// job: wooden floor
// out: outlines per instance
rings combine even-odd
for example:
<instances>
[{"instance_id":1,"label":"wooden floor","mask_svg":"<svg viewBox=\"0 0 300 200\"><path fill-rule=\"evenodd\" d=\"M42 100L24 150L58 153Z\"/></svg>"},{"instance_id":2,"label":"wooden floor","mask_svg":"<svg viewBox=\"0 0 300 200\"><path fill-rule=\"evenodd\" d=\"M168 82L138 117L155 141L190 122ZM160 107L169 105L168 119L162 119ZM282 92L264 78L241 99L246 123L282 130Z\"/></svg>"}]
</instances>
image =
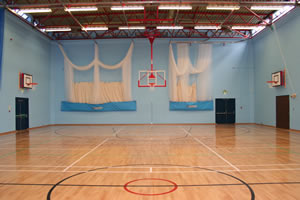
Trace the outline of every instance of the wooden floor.
<instances>
[{"instance_id":1,"label":"wooden floor","mask_svg":"<svg viewBox=\"0 0 300 200\"><path fill-rule=\"evenodd\" d=\"M48 127L27 132L0 136L0 200L85 200L135 200L139 199L176 200L255 200L289 200L300 199L300 133L295 133L262 126L249 125L225 126L204 125L200 126L98 126Z\"/></svg>"}]
</instances>

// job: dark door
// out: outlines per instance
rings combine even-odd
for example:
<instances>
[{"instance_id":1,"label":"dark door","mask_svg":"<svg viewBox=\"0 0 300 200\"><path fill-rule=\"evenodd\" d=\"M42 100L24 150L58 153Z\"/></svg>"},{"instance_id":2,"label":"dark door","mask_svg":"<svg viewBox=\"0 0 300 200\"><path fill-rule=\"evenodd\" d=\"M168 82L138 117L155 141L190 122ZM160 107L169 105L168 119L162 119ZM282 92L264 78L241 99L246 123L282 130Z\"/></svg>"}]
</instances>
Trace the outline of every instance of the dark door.
<instances>
[{"instance_id":1,"label":"dark door","mask_svg":"<svg viewBox=\"0 0 300 200\"><path fill-rule=\"evenodd\" d=\"M222 124L227 123L235 123L235 99L216 99L216 103L215 101L216 107L216 123Z\"/></svg>"},{"instance_id":2,"label":"dark door","mask_svg":"<svg viewBox=\"0 0 300 200\"><path fill-rule=\"evenodd\" d=\"M29 111L28 98L18 98L17 96L16 101L16 130L24 130L29 128Z\"/></svg>"},{"instance_id":3,"label":"dark door","mask_svg":"<svg viewBox=\"0 0 300 200\"><path fill-rule=\"evenodd\" d=\"M276 127L279 128L289 129L290 125L289 116L289 96L287 95L285 96L276 96Z\"/></svg>"}]
</instances>

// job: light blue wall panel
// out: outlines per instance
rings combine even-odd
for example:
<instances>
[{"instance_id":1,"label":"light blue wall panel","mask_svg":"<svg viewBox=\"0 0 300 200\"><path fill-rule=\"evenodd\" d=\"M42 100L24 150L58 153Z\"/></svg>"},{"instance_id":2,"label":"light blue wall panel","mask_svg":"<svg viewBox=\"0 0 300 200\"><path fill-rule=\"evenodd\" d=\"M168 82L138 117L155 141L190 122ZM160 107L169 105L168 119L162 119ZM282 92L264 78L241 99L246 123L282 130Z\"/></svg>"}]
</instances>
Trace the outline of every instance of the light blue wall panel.
<instances>
[{"instance_id":1,"label":"light blue wall panel","mask_svg":"<svg viewBox=\"0 0 300 200\"><path fill-rule=\"evenodd\" d=\"M0 8L0 89L1 91L2 77L2 58L3 46L3 42L4 26L4 21L5 15L4 8Z\"/></svg>"},{"instance_id":2,"label":"light blue wall panel","mask_svg":"<svg viewBox=\"0 0 300 200\"><path fill-rule=\"evenodd\" d=\"M50 108L49 98L50 58L50 41L39 33L6 11L5 13L4 40L2 70L2 87L0 91L0 132L10 131L15 130L15 97L25 97L29 98L30 119L29 126L34 127L49 124ZM34 82L39 84L34 91L32 90L21 92L18 87L19 82L18 80L19 72L29 73L33 75ZM11 112L8 112L8 107L11 106L12 108Z\"/></svg>"},{"instance_id":3,"label":"light blue wall panel","mask_svg":"<svg viewBox=\"0 0 300 200\"><path fill-rule=\"evenodd\" d=\"M300 100L299 95L300 89L300 78L299 80L300 70L299 64L300 62L300 58L299 54L300 50L300 42L299 38L300 32L300 8L297 8L276 23L276 29L267 29L253 40L254 48L255 85L256 92L255 105L255 119L256 123L276 126L276 96L283 95L289 95L295 91L298 95L296 99L290 99L290 128L300 130ZM287 63L289 74L287 81L287 88L279 87L281 88L268 88L266 81L271 80L271 73L285 69L284 68L284 63L279 49L281 48ZM279 46L276 38L276 34L278 35L280 46Z\"/></svg>"},{"instance_id":4,"label":"light blue wall panel","mask_svg":"<svg viewBox=\"0 0 300 200\"><path fill-rule=\"evenodd\" d=\"M150 42L146 39L137 39L133 41L135 46L133 53L132 68L132 90L133 100L137 100L137 112L131 112L90 113L70 112L60 112L60 105L61 101L65 100L63 57L56 43L52 42L51 57L51 79L52 83L51 107L52 105L51 122L56 124L73 123L97 123L101 124L120 123L215 123L215 115L214 111L169 111L169 93L168 88L156 88L155 91L151 91L147 88L137 88L138 70L150 69ZM252 51L247 42L233 44L215 44L213 47L213 60L212 64L213 72L213 94L214 98L237 98L237 122L254 122L253 109L254 94L253 85ZM111 64L115 64L121 60L125 55L129 47L131 40L98 40L100 51L100 58L104 63ZM64 41L62 43L71 60L76 64L81 65L86 65L93 60L94 52L93 41ZM169 43L169 39L156 39L154 43L154 67L168 71L168 63ZM111 81L117 81L121 80L121 70L111 73L110 71L101 69L101 76L102 80ZM91 69L89 72L75 73L75 77L76 81L91 81L93 72ZM230 92L226 95L223 95L224 88Z\"/></svg>"}]
</instances>

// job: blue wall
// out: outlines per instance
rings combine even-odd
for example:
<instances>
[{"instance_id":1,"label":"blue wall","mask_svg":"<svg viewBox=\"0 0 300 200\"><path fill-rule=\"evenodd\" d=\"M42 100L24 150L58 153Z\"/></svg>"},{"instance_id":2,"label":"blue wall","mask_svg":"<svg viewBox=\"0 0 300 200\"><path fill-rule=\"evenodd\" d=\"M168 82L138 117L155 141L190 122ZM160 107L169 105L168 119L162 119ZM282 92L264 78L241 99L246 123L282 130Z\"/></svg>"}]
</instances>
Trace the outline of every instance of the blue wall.
<instances>
[{"instance_id":1,"label":"blue wall","mask_svg":"<svg viewBox=\"0 0 300 200\"><path fill-rule=\"evenodd\" d=\"M4 8L0 8L0 88L1 90L2 76L2 59L3 45L3 41L4 25Z\"/></svg>"},{"instance_id":2,"label":"blue wall","mask_svg":"<svg viewBox=\"0 0 300 200\"><path fill-rule=\"evenodd\" d=\"M300 97L299 99L300 91L300 78L299 80L300 70L299 64L300 62L300 58L299 54L300 50L300 42L299 38L300 34L300 8L297 8L276 23L276 28L283 53L286 59L289 72L290 75L287 80L287 88L282 88L284 87L270 89L265 82L271 79L271 73L285 69L284 68L284 63L281 57L279 47L276 42L275 31L269 29L260 34L252 41L254 46L254 56L255 78L255 88L256 92L255 105L255 119L256 123L276 126L276 96L285 95L289 95L296 92L298 96L295 100L290 98L290 128L300 130ZM295 91L290 88L293 83Z\"/></svg>"},{"instance_id":3,"label":"blue wall","mask_svg":"<svg viewBox=\"0 0 300 200\"><path fill-rule=\"evenodd\" d=\"M152 92L147 88L137 88L138 71L150 68L150 45L148 39L138 39L134 41L135 47L133 52L132 73L132 91L133 99L137 101L137 112L131 112L88 113L72 112L60 112L60 101L65 100L64 81L64 68L63 57L56 43L52 42L51 55L51 123L57 124L72 123L100 124L121 123L215 123L215 111L169 111L169 96L168 88L157 88ZM213 48L213 94L214 98L237 98L237 122L254 122L253 106L254 104L252 49L252 45L247 45L246 41L241 43L221 45L216 43ZM115 64L121 60L125 55L129 47L131 40L99 40L100 48L100 59L107 64ZM73 62L78 65L85 65L89 63L93 60L94 52L93 41L64 41L62 43L68 55ZM154 66L167 71L168 67L168 51L169 39L156 39L154 45ZM102 70L101 80L121 80L121 70L108 74L108 70ZM76 73L74 78L78 81L91 81L93 71ZM224 88L230 92L226 95L223 95Z\"/></svg>"},{"instance_id":4,"label":"blue wall","mask_svg":"<svg viewBox=\"0 0 300 200\"><path fill-rule=\"evenodd\" d=\"M3 49L2 72L2 87L0 90L0 132L3 132L15 130L15 97L25 97L29 98L30 120L30 127L34 127L49 124L50 102L49 90L50 68L50 41L39 33L8 12L5 12L5 17ZM33 80L39 84L35 90L29 90L22 93L19 89L18 85L19 85L18 77L20 72L28 73L33 75ZM8 109L10 105L12 109L10 113Z\"/></svg>"},{"instance_id":5,"label":"blue wall","mask_svg":"<svg viewBox=\"0 0 300 200\"><path fill-rule=\"evenodd\" d=\"M30 127L49 124L78 123L95 123L99 124L118 123L215 123L214 111L197 111L193 112L177 111L169 111L169 105L168 88L156 88L153 93L146 88L137 88L138 71L150 68L150 46L147 39L140 39L134 40L135 46L133 54L132 87L133 100L137 100L137 112L84 113L76 112L60 112L60 102L65 99L63 61L63 57L56 43L50 41L14 16L5 11L5 16L4 31L2 69L0 96L0 132L15 130L15 97L28 97L30 101ZM225 45L217 44L213 45L213 98L237 98L237 123L252 122L270 125L275 125L275 99L277 95L289 95L295 91L298 95L300 85L298 77L300 73L299 62L300 8L298 8L276 23L276 28L283 51L286 58L290 76L287 81L288 88L269 89L265 82L271 78L271 73L283 69L283 64L278 46L275 39L274 31L267 29L250 41ZM115 64L123 58L127 51L131 40L99 40L100 48L100 59L109 64ZM74 64L83 65L88 64L93 58L94 50L92 41L64 41L63 45ZM168 67L168 51L169 39L157 39L154 44L154 66L167 71ZM21 92L18 88L18 72L24 72L33 74L35 82L40 83L35 91L29 91ZM298 96L296 99L290 99L291 128L300 130L300 100ZM121 80L121 71L117 70L112 73L102 69L101 79L106 81ZM92 71L80 73L75 73L75 80L80 81L92 81ZM223 95L223 89L228 90L228 95ZM290 88L292 82L295 89ZM8 112L9 105L13 109Z\"/></svg>"}]
</instances>

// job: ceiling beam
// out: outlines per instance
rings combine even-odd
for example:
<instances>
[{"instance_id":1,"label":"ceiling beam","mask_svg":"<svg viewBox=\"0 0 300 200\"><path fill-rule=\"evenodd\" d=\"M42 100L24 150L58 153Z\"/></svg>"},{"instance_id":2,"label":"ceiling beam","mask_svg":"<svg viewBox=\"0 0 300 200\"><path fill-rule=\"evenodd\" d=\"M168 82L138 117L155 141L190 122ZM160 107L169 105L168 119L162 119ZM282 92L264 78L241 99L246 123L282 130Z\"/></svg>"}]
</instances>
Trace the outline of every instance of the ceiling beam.
<instances>
[{"instance_id":1,"label":"ceiling beam","mask_svg":"<svg viewBox=\"0 0 300 200\"><path fill-rule=\"evenodd\" d=\"M156 0L158 1L142 1L136 0L138 1L123 1L122 4L118 1L113 1L107 2L103 1L91 2L81 2L71 3L73 2L66 3L58 2L54 3L48 2L50 3L21 4L18 4L13 1L9 2L6 3L6 6L12 8L17 8L32 7L30 8L39 7L59 7L63 8L65 4L69 6L96 6L107 7L119 5L142 5L151 7L152 6L157 6L161 4L179 4L179 2L174 0L175 1ZM233 1L209 1L189 0L182 0L181 3L184 4L188 4L193 6L197 5L198 6L202 5L204 6L208 4L235 4L243 6L247 6L255 4L256 5L295 5L296 1L295 0L291 0L285 1L284 0L278 1L251 1L247 0Z\"/></svg>"},{"instance_id":2,"label":"ceiling beam","mask_svg":"<svg viewBox=\"0 0 300 200\"><path fill-rule=\"evenodd\" d=\"M117 15L123 15L123 12L115 12L107 13L109 12L105 12L103 13L93 13L77 14L73 14L75 18L76 17L87 17L102 16L106 16L109 14L114 16ZM180 13L184 15L188 14L193 15L210 15L217 16L221 15L226 16L228 15L228 13L220 12L191 12L181 11ZM47 18L63 18L70 17L70 15L66 14L62 15L52 15ZM232 15L247 16L253 16L253 14L251 13L240 13L237 11ZM144 11L138 12L134 12L130 11L132 12L127 12L126 15L144 15ZM257 15L261 17L265 17L269 14L258 13ZM35 14L34 17L37 18L43 18L46 16L42 15L39 15ZM160 11L160 14L168 14L168 11Z\"/></svg>"}]
</instances>

